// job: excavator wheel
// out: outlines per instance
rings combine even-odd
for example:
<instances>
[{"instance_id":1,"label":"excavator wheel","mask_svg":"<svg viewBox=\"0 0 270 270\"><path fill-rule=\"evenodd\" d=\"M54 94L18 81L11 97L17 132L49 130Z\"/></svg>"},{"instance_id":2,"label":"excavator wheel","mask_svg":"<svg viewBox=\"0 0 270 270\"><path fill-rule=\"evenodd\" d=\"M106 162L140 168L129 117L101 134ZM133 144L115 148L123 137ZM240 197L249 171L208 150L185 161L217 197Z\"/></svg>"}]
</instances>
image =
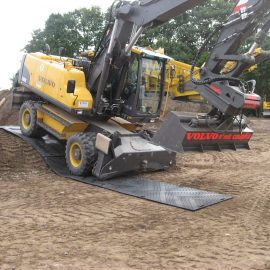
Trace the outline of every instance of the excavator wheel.
<instances>
[{"instance_id":1,"label":"excavator wheel","mask_svg":"<svg viewBox=\"0 0 270 270\"><path fill-rule=\"evenodd\" d=\"M89 132L87 133L77 133L70 137L67 142L66 147L66 161L69 169L71 173L75 175L82 176L90 175L92 171L94 165L97 159L97 152L95 147L96 135L97 134Z\"/></svg>"},{"instance_id":2,"label":"excavator wheel","mask_svg":"<svg viewBox=\"0 0 270 270\"><path fill-rule=\"evenodd\" d=\"M20 127L22 134L29 137L33 137L37 138L38 137L42 137L44 134L44 130L40 127L38 126L37 121L37 111L34 105L34 101L25 101L22 105L20 109L19 116L19 121Z\"/></svg>"}]
</instances>

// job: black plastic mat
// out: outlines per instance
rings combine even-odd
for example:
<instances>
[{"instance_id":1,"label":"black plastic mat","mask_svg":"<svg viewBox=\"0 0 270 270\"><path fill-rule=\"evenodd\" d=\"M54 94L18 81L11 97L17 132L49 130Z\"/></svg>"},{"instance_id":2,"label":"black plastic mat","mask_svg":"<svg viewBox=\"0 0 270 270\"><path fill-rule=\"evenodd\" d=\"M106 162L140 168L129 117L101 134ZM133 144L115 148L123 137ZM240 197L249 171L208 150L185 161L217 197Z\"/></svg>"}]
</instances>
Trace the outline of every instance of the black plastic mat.
<instances>
[{"instance_id":1,"label":"black plastic mat","mask_svg":"<svg viewBox=\"0 0 270 270\"><path fill-rule=\"evenodd\" d=\"M65 146L57 141L47 136L42 139L34 139L23 136L20 131L19 127L15 126L0 126L0 128L5 130L21 138L33 146L41 155L52 170L57 174L61 176L79 181L88 184L107 189L128 195L168 205L189 210L194 211L231 199L232 197L227 195L179 186L153 180L145 179L138 176L134 177L129 176L120 178L103 181L100 181L93 177L79 177L71 175L67 169L64 155L65 151Z\"/></svg>"}]
</instances>

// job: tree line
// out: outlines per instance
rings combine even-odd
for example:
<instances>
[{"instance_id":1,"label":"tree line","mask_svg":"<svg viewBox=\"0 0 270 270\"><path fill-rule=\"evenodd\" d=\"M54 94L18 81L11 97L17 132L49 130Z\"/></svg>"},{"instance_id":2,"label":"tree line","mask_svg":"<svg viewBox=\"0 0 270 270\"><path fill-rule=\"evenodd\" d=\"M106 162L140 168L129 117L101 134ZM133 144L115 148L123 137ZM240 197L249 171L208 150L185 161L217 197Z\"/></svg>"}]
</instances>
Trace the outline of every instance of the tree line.
<instances>
[{"instance_id":1,"label":"tree line","mask_svg":"<svg viewBox=\"0 0 270 270\"><path fill-rule=\"evenodd\" d=\"M196 51L217 25L225 21L235 5L234 1L226 0L210 0L205 4L195 8L173 19L167 23L155 28L145 31L139 40L137 44L144 47L151 46L153 49L164 48L166 54L177 60L191 64L194 58ZM43 51L45 43L49 44L51 49L51 54L58 54L59 47L64 47L66 51L66 55L72 57L80 54L80 52L90 49L95 49L101 38L108 19L108 15L109 11L103 13L100 7L96 7L78 9L64 14L51 14L47 20L44 29L37 29L32 34L32 38L24 48L28 52ZM246 78L252 78L257 80L257 92L263 96L266 95L270 96L270 78L269 74L270 66L270 61L266 61L259 65L258 69L250 74L246 75ZM200 60L199 64L203 63L207 57L208 53L206 49ZM270 49L270 38L265 42L264 49Z\"/></svg>"}]
</instances>

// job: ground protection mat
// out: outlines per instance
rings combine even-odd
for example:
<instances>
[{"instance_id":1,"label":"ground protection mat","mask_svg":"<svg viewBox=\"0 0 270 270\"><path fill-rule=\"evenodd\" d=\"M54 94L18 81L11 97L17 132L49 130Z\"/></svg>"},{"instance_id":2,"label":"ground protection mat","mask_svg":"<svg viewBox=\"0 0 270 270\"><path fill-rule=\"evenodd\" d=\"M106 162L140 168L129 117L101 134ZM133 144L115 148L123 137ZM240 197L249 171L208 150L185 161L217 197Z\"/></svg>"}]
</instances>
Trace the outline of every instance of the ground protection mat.
<instances>
[{"instance_id":1,"label":"ground protection mat","mask_svg":"<svg viewBox=\"0 0 270 270\"><path fill-rule=\"evenodd\" d=\"M61 176L99 187L118 192L124 194L148 200L188 210L194 211L222 202L232 198L231 196L186 187L182 187L158 181L145 179L139 176L128 176L104 181L100 181L93 177L78 177L70 174L67 168L65 160L65 146L57 141L48 136L41 139L35 139L26 137L22 135L18 126L0 126L0 129L3 129L21 138L33 146L42 156L49 167L57 174Z\"/></svg>"}]
</instances>

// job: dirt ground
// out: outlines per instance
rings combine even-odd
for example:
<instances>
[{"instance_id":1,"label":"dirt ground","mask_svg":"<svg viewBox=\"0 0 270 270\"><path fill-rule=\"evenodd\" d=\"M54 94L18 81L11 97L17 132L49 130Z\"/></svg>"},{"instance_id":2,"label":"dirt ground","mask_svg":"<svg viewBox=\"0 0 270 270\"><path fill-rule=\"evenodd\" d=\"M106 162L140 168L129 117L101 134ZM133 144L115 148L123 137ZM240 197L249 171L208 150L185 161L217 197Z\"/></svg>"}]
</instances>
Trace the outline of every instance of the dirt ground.
<instances>
[{"instance_id":1,"label":"dirt ground","mask_svg":"<svg viewBox=\"0 0 270 270\"><path fill-rule=\"evenodd\" d=\"M193 187L233 195L233 199L196 212L191 212L123 195L59 177L50 171L37 152L23 141L0 130L0 269L119 269L213 269L270 270L270 183L269 179L270 167L270 120L253 119L252 124L256 132L252 140L250 151L225 152L189 153L178 155L176 168L168 172L160 172L146 175L147 177L189 187ZM6 115L0 124L14 124L17 115L0 112L0 116Z\"/></svg>"}]
</instances>

